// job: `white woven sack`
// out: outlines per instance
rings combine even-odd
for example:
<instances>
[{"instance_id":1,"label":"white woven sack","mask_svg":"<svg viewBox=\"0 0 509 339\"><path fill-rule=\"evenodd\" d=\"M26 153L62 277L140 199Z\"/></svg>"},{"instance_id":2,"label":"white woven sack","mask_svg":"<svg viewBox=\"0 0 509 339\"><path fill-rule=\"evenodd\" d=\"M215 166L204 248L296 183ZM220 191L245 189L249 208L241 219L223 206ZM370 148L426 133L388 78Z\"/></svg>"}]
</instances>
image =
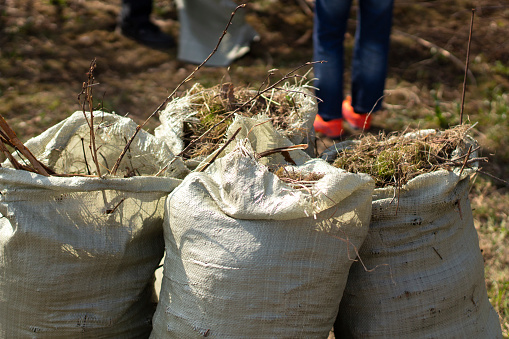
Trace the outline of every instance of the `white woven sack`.
<instances>
[{"instance_id":1,"label":"white woven sack","mask_svg":"<svg viewBox=\"0 0 509 339\"><path fill-rule=\"evenodd\" d=\"M441 170L417 176L398 190L393 187L374 189L372 216L368 235L360 250L360 257L370 272L357 262L352 265L335 326L335 335L339 338L487 338L502 338L498 315L489 302L484 279L484 265L475 228L468 194L470 179L476 169L456 169L452 171Z\"/></svg>"},{"instance_id":2,"label":"white woven sack","mask_svg":"<svg viewBox=\"0 0 509 339\"><path fill-rule=\"evenodd\" d=\"M90 114L86 113L86 118L82 111L77 111L66 119L48 129L40 135L29 140L25 144L37 158L58 173L72 173L89 174L97 174L95 165L90 155L90 130L86 119L90 120ZM183 162L175 156L164 142L143 130L140 130L120 164L117 174L120 177L138 175L153 175L165 168L159 176L182 178L189 172ZM94 117L95 135L101 174L108 174L108 169L112 168L127 142L135 132L137 125L132 119L113 114L96 111ZM9 162L5 162L3 166L9 166Z\"/></svg>"},{"instance_id":3,"label":"white woven sack","mask_svg":"<svg viewBox=\"0 0 509 339\"><path fill-rule=\"evenodd\" d=\"M288 138L274 128L267 117L263 115L259 115L252 118L236 115L234 120L226 132L226 139L229 140L237 132L236 140L247 139L254 152L258 154L268 150L272 150L280 148L289 148L295 145ZM234 150L236 147L236 142L231 142L225 147L221 147L217 150L208 156L196 167L195 171L200 171L214 161L215 159L223 157ZM284 156L278 152L268 156L259 158L259 162L264 165L276 166L280 166L288 163ZM306 152L300 150L296 151L292 151L289 155L295 165L301 165L310 160L311 158Z\"/></svg>"},{"instance_id":4,"label":"white woven sack","mask_svg":"<svg viewBox=\"0 0 509 339\"><path fill-rule=\"evenodd\" d=\"M271 149L288 147L294 145L292 142L275 130L271 123L267 123L269 119L261 115L251 118L241 116L237 115L228 129L226 133L226 140L232 137L234 133L237 133L236 140L247 139L254 152L259 153ZM236 143L232 142L222 150L219 149L207 157L200 163L196 166L195 171L200 171L214 161L214 159L223 157L235 149ZM287 163L285 159L279 152L272 155L258 159L258 162L265 165L269 164L279 166ZM298 165L303 164L311 159L308 154L300 151L291 151L291 159ZM156 271L156 291L159 297L159 293L162 279L162 267Z\"/></svg>"},{"instance_id":5,"label":"white woven sack","mask_svg":"<svg viewBox=\"0 0 509 339\"><path fill-rule=\"evenodd\" d=\"M162 224L165 198L182 180L149 176L138 176L129 178L49 177L3 167L0 172L0 338L147 338L151 330L151 318L155 309L153 301L153 274L163 255ZM60 173L68 173L68 169L80 171L86 170L82 155L73 155L71 143L82 130L79 117L74 116L26 143L37 158L48 164L58 164L55 169ZM132 146L130 166L135 165L138 156L155 169L170 160L171 152L160 151L150 157L148 153L160 141L142 134L141 142ZM115 125L116 118L104 115L113 136L121 135L121 123ZM107 160L119 153L119 149L105 147L100 150ZM81 160L81 164L71 162L72 157ZM133 132L128 127L123 133ZM107 138L105 133L100 140ZM136 153L139 149L146 152Z\"/></svg>"},{"instance_id":6,"label":"white woven sack","mask_svg":"<svg viewBox=\"0 0 509 339\"><path fill-rule=\"evenodd\" d=\"M288 119L288 127L284 130L279 132L294 144L310 144L306 152L313 157L314 154L315 134L313 124L317 111L316 101L309 91L304 87L285 85L289 95L294 99L297 108ZM172 100L160 114L159 118L161 125L154 130L155 136L166 142L174 154L179 154L184 148L183 138L184 121L192 121L197 113L196 105L192 103L198 97L202 96L204 92L197 92L197 93ZM253 115L259 115L260 119L269 120L263 114L263 112L253 112ZM270 97L270 92L265 95ZM253 91L253 97L257 92Z\"/></svg>"},{"instance_id":7,"label":"white woven sack","mask_svg":"<svg viewBox=\"0 0 509 339\"><path fill-rule=\"evenodd\" d=\"M178 52L177 59L201 65L214 50L228 23L231 19L231 24L214 54L207 62L206 66L227 66L234 60L249 52L251 42L259 37L255 30L245 21L245 11L241 9L231 18L232 13L238 4L230 0L177 0L178 17L180 25Z\"/></svg>"},{"instance_id":8,"label":"white woven sack","mask_svg":"<svg viewBox=\"0 0 509 339\"><path fill-rule=\"evenodd\" d=\"M218 338L326 338L334 322L349 268L355 257L355 250L363 241L369 220L373 180L367 176L350 174L332 167L320 159L314 159L294 169L304 172L324 173L324 177L307 189L297 189L283 182L255 159L248 143L241 143L231 152L218 160L204 173L191 173L167 199L164 225L166 254L160 300L153 321L154 329L150 338L200 338L204 336Z\"/></svg>"}]
</instances>

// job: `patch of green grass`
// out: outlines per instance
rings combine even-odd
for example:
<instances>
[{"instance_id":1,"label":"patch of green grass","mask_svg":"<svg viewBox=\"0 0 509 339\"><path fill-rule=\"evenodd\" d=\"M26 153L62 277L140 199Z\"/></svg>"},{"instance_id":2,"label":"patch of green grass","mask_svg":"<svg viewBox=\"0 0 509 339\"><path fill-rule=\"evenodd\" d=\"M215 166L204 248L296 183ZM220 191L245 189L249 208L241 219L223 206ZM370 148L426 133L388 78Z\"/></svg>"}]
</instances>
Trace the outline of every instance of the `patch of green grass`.
<instances>
[{"instance_id":1,"label":"patch of green grass","mask_svg":"<svg viewBox=\"0 0 509 339\"><path fill-rule=\"evenodd\" d=\"M442 129L445 129L449 127L449 121L445 118L442 110L440 106L440 102L436 94L436 92L433 92L433 96L435 103L434 107L435 117L437 119L439 127Z\"/></svg>"},{"instance_id":2,"label":"patch of green grass","mask_svg":"<svg viewBox=\"0 0 509 339\"><path fill-rule=\"evenodd\" d=\"M486 139L486 147L502 161L509 162L509 150L506 148L509 143L509 94L507 94L503 88L496 87L491 91L487 92L484 100L482 100L481 105L475 117L479 123L479 128Z\"/></svg>"},{"instance_id":3,"label":"patch of green grass","mask_svg":"<svg viewBox=\"0 0 509 339\"><path fill-rule=\"evenodd\" d=\"M509 335L509 281L494 281L488 290L488 295L490 296L490 300L495 309L502 319L501 324L503 334L506 339Z\"/></svg>"},{"instance_id":4,"label":"patch of green grass","mask_svg":"<svg viewBox=\"0 0 509 339\"><path fill-rule=\"evenodd\" d=\"M493 67L493 71L497 73L505 76L509 76L509 65L504 64L504 63L499 60L497 60L496 62L495 60L495 65Z\"/></svg>"},{"instance_id":5,"label":"patch of green grass","mask_svg":"<svg viewBox=\"0 0 509 339\"><path fill-rule=\"evenodd\" d=\"M485 262L485 277L488 293L491 303L500 316L502 330L505 338L509 338L509 247L505 244L509 244L509 211L506 206L509 206L509 190L505 188L499 188L488 179L481 176L476 179L470 193L474 219L479 236L480 244Z\"/></svg>"}]
</instances>

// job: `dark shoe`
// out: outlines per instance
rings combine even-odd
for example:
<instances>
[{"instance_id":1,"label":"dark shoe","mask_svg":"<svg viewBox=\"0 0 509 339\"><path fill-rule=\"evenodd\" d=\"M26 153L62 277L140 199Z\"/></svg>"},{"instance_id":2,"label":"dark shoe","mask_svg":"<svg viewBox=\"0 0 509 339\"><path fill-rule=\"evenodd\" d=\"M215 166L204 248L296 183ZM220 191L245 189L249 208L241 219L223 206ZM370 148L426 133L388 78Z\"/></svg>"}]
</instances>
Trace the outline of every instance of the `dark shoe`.
<instances>
[{"instance_id":1,"label":"dark shoe","mask_svg":"<svg viewBox=\"0 0 509 339\"><path fill-rule=\"evenodd\" d=\"M154 24L150 22L141 25L120 24L120 30L122 34L141 43L150 47L157 48L166 49L175 47L176 45L175 41L173 37L161 31L159 27Z\"/></svg>"}]
</instances>

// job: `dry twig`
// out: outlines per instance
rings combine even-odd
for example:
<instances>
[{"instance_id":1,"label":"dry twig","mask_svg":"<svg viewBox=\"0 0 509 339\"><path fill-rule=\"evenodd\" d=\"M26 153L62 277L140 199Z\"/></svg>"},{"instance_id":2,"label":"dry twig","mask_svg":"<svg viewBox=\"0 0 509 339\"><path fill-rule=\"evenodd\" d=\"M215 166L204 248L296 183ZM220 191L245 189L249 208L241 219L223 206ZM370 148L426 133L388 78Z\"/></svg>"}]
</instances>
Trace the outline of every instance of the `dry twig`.
<instances>
[{"instance_id":1,"label":"dry twig","mask_svg":"<svg viewBox=\"0 0 509 339\"><path fill-rule=\"evenodd\" d=\"M475 9L472 9L472 13L470 27L468 43L467 54L465 66L465 72L463 85L462 96L461 104L460 117L460 124L464 123L463 122L464 103L467 83L467 77L469 68L470 50L471 43L472 37L473 26L475 11Z\"/></svg>"},{"instance_id":2,"label":"dry twig","mask_svg":"<svg viewBox=\"0 0 509 339\"><path fill-rule=\"evenodd\" d=\"M227 141L216 153L212 158L199 172L201 172L205 170L212 164L219 155L235 138L242 128L240 126L234 133Z\"/></svg>"},{"instance_id":3,"label":"dry twig","mask_svg":"<svg viewBox=\"0 0 509 339\"><path fill-rule=\"evenodd\" d=\"M35 157L30 151L18 138L15 133L8 124L4 118L0 114L0 127L3 131L5 136L7 139L9 144L13 146L17 150L28 160L33 167L32 171L46 176L50 175L47 170ZM21 166L22 169L31 170L24 165L16 164L12 161L13 157L8 156L9 160L10 160L14 167ZM2 149L6 154L10 152L5 152L6 148L4 143L2 141Z\"/></svg>"},{"instance_id":4,"label":"dry twig","mask_svg":"<svg viewBox=\"0 0 509 339\"><path fill-rule=\"evenodd\" d=\"M130 138L125 147L119 156L116 162L111 170L111 174L115 175L122 160L129 148L134 139L142 128L147 124L150 119L162 109L177 92L183 84L191 80L199 69L201 69L206 63L216 52L223 39L226 34L229 27L232 23L233 18L238 10L246 6L246 4L241 4L235 8L231 15L230 19L225 28L214 49L205 60L192 71L173 91L151 114L141 125L138 125L132 137Z\"/></svg>"},{"instance_id":5,"label":"dry twig","mask_svg":"<svg viewBox=\"0 0 509 339\"><path fill-rule=\"evenodd\" d=\"M82 100L81 99L81 95L84 95L84 99L81 103L83 114L87 122L89 128L90 134L90 142L89 146L91 153L93 161L96 167L97 175L101 176L100 166L98 161L97 152L94 124L94 120L93 93L93 86L95 86L95 79L93 73L96 67L96 59L94 58L91 62L89 69L87 73L87 81L83 83L81 92L78 95L78 101ZM90 119L87 116L86 108L88 104L89 114L90 112Z\"/></svg>"}]
</instances>

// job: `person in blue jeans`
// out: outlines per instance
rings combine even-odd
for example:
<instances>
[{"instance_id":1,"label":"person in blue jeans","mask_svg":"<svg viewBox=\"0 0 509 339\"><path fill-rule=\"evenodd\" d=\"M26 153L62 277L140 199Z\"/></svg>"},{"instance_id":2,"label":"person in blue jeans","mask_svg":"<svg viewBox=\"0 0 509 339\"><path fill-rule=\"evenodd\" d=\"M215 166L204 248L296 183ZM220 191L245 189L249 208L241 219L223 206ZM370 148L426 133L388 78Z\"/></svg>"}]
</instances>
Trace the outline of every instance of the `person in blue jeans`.
<instances>
[{"instance_id":1,"label":"person in blue jeans","mask_svg":"<svg viewBox=\"0 0 509 339\"><path fill-rule=\"evenodd\" d=\"M319 99L318 108L318 114L314 122L315 130L331 138L339 138L343 133L343 118L354 128L361 129L369 129L371 121L371 113L380 110L387 73L391 26L394 0L357 0L359 5L351 75L351 97L344 98L343 87L344 59L344 38L351 7L353 0L316 0L313 37L315 61L325 61L327 62L314 64L315 86L318 90L316 94Z\"/></svg>"}]
</instances>

